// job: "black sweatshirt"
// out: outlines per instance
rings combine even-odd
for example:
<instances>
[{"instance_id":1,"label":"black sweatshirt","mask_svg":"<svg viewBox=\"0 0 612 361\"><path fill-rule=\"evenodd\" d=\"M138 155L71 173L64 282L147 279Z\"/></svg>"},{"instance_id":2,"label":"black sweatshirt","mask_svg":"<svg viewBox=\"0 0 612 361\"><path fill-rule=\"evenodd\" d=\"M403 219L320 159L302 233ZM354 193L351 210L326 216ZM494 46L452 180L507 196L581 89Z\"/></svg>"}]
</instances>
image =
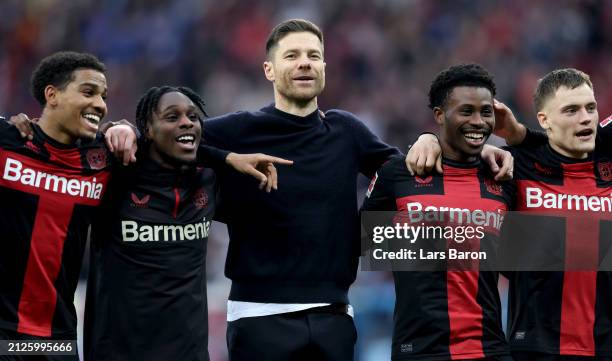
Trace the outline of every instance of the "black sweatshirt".
<instances>
[{"instance_id":1,"label":"black sweatshirt","mask_svg":"<svg viewBox=\"0 0 612 361\"><path fill-rule=\"evenodd\" d=\"M260 192L256 179L227 169L220 169L218 173L222 202L220 211L228 226L230 240L225 273L233 281L229 300L239 301L285 303L348 302L347 292L356 275L359 251L359 230L357 206L356 183L358 172L371 178L384 161L401 153L382 142L352 114L339 110L329 110L322 119L319 109L307 116L302 117L282 112L271 105L255 112L240 112L226 115L206 121L204 125L204 140L208 145L239 153L264 153L293 160L293 166L278 166L279 189L271 193Z\"/></svg>"}]
</instances>

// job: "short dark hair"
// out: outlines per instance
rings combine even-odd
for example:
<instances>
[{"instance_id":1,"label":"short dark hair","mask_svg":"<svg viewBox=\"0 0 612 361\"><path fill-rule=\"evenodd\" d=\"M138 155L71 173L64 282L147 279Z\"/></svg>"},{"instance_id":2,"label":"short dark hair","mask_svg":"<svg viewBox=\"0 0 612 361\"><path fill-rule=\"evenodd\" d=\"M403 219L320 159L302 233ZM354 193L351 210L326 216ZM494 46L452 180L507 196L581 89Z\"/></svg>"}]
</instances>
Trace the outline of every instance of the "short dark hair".
<instances>
[{"instance_id":1,"label":"short dark hair","mask_svg":"<svg viewBox=\"0 0 612 361\"><path fill-rule=\"evenodd\" d=\"M492 75L482 66L478 64L472 63L470 64L462 64L449 67L438 74L431 84L429 92L429 106L432 110L436 107L444 107L450 94L454 88L459 86L480 87L488 89L491 93L492 97L495 97L496 91L496 87Z\"/></svg>"},{"instance_id":2,"label":"short dark hair","mask_svg":"<svg viewBox=\"0 0 612 361\"><path fill-rule=\"evenodd\" d=\"M305 32L309 32L317 36L323 46L323 34L317 25L309 21L302 19L290 19L279 24L273 28L266 42L266 54L269 58L272 49L277 46L279 41L290 33Z\"/></svg>"},{"instance_id":3,"label":"short dark hair","mask_svg":"<svg viewBox=\"0 0 612 361\"><path fill-rule=\"evenodd\" d=\"M92 69L105 74L106 69L105 65L94 55L87 53L80 53L69 51L61 51L53 54L43 59L38 65L34 71L31 78L31 92L34 98L44 107L46 104L45 89L48 85L52 85L61 90L65 89L68 83L74 80L74 71L81 69Z\"/></svg>"},{"instance_id":4,"label":"short dark hair","mask_svg":"<svg viewBox=\"0 0 612 361\"><path fill-rule=\"evenodd\" d=\"M137 128L141 135L140 140L144 141L148 126L147 123L152 120L152 113L157 109L160 99L164 94L172 92L178 92L183 94L189 98L202 113L205 117L207 115L204 108L205 106L204 102L200 96L190 88L181 86L173 86L165 85L163 86L150 88L140 99L137 105L136 112L136 118L135 120Z\"/></svg>"},{"instance_id":5,"label":"short dark hair","mask_svg":"<svg viewBox=\"0 0 612 361\"><path fill-rule=\"evenodd\" d=\"M537 113L543 108L545 103L553 96L560 87L564 86L570 89L574 89L586 83L593 90L593 85L588 74L573 68L566 68L564 69L557 69L552 71L539 80L533 96L534 106Z\"/></svg>"}]
</instances>

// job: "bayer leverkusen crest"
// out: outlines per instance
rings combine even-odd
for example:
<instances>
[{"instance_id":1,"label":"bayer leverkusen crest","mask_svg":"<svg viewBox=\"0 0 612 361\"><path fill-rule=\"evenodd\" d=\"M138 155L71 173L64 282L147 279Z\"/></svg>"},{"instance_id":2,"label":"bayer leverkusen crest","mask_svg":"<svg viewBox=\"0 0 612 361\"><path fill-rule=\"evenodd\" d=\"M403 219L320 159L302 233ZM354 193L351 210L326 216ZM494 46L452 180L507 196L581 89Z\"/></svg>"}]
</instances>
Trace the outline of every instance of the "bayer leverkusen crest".
<instances>
[{"instance_id":1,"label":"bayer leverkusen crest","mask_svg":"<svg viewBox=\"0 0 612 361\"><path fill-rule=\"evenodd\" d=\"M104 149L98 148L100 149L92 149L87 151L86 158L89 165L92 169L101 169L105 167L107 163L107 158L106 153Z\"/></svg>"},{"instance_id":2,"label":"bayer leverkusen crest","mask_svg":"<svg viewBox=\"0 0 612 361\"><path fill-rule=\"evenodd\" d=\"M602 180L607 181L612 181L612 162L602 162L598 164L598 168L599 174Z\"/></svg>"},{"instance_id":3,"label":"bayer leverkusen crest","mask_svg":"<svg viewBox=\"0 0 612 361\"><path fill-rule=\"evenodd\" d=\"M488 192L495 195L501 196L502 194L503 189L501 185L493 180L488 178L484 180L485 186Z\"/></svg>"},{"instance_id":4,"label":"bayer leverkusen crest","mask_svg":"<svg viewBox=\"0 0 612 361\"><path fill-rule=\"evenodd\" d=\"M201 209L205 208L208 204L208 196L206 191L203 187L194 193L193 200L193 202L196 207L196 208Z\"/></svg>"}]
</instances>

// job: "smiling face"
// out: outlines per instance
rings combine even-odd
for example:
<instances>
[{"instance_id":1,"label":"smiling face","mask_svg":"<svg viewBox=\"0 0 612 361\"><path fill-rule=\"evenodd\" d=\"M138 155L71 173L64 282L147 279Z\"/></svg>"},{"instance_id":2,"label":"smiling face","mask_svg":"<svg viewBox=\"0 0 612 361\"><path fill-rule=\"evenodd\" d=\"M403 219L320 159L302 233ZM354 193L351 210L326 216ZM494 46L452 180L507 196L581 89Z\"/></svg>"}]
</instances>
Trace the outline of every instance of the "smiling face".
<instances>
[{"instance_id":1,"label":"smiling face","mask_svg":"<svg viewBox=\"0 0 612 361\"><path fill-rule=\"evenodd\" d=\"M107 112L106 100L107 86L106 79L103 73L90 69L74 70L72 80L62 89L49 84L45 89L45 94L47 101L46 105L52 113L55 130L54 134L57 141L68 144L75 142L78 138L86 138L91 139L95 138L99 124Z\"/></svg>"},{"instance_id":2,"label":"smiling face","mask_svg":"<svg viewBox=\"0 0 612 361\"><path fill-rule=\"evenodd\" d=\"M183 93L174 91L166 93L160 97L157 108L152 114L152 118L149 122L146 137L150 141L149 156L163 166L169 168L179 168L194 162L196 158L197 149L200 143L202 130L201 121L202 116L195 104Z\"/></svg>"},{"instance_id":3,"label":"smiling face","mask_svg":"<svg viewBox=\"0 0 612 361\"><path fill-rule=\"evenodd\" d=\"M304 107L316 101L316 97L321 93L325 85L325 64L323 60L323 47L318 37L310 32L293 32L280 39L270 55L270 60L264 63L264 69L267 79L273 82L276 104L281 106L286 105L290 107L294 105Z\"/></svg>"},{"instance_id":4,"label":"smiling face","mask_svg":"<svg viewBox=\"0 0 612 361\"><path fill-rule=\"evenodd\" d=\"M444 156L450 159L465 162L473 161L478 157L495 124L493 105L493 98L490 91L486 88L482 87L458 86L451 91L443 107L434 107L434 116L441 127L440 136L441 145Z\"/></svg>"},{"instance_id":5,"label":"smiling face","mask_svg":"<svg viewBox=\"0 0 612 361\"><path fill-rule=\"evenodd\" d=\"M537 115L540 125L546 130L551 147L559 153L565 156L577 159L584 159L594 150L597 127L599 118L593 89L586 83L573 89L563 86L559 87L553 96L545 102L541 110Z\"/></svg>"}]
</instances>

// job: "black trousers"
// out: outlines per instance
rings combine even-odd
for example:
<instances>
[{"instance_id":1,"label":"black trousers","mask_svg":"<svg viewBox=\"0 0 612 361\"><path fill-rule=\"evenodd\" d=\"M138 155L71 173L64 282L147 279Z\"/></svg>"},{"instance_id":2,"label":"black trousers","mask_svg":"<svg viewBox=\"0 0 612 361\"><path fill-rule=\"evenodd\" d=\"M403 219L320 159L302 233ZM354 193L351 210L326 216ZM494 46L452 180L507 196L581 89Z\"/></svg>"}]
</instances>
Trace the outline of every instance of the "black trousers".
<instances>
[{"instance_id":1,"label":"black trousers","mask_svg":"<svg viewBox=\"0 0 612 361\"><path fill-rule=\"evenodd\" d=\"M355 327L351 316L336 309L325 307L301 311L267 316L242 318L228 323L227 332L227 341L230 361L309 361L313 360L322 361L352 361L354 356L354 347L357 336Z\"/></svg>"},{"instance_id":2,"label":"black trousers","mask_svg":"<svg viewBox=\"0 0 612 361\"><path fill-rule=\"evenodd\" d=\"M79 361L79 358L77 354L73 355L0 355L0 361ZM35 336L8 331L4 330L0 330L0 340L50 340L52 338Z\"/></svg>"},{"instance_id":3,"label":"black trousers","mask_svg":"<svg viewBox=\"0 0 612 361\"><path fill-rule=\"evenodd\" d=\"M606 356L597 357L585 356L570 356L549 354L545 353L529 352L520 352L514 351L512 354L514 361L612 361L612 357Z\"/></svg>"}]
</instances>

